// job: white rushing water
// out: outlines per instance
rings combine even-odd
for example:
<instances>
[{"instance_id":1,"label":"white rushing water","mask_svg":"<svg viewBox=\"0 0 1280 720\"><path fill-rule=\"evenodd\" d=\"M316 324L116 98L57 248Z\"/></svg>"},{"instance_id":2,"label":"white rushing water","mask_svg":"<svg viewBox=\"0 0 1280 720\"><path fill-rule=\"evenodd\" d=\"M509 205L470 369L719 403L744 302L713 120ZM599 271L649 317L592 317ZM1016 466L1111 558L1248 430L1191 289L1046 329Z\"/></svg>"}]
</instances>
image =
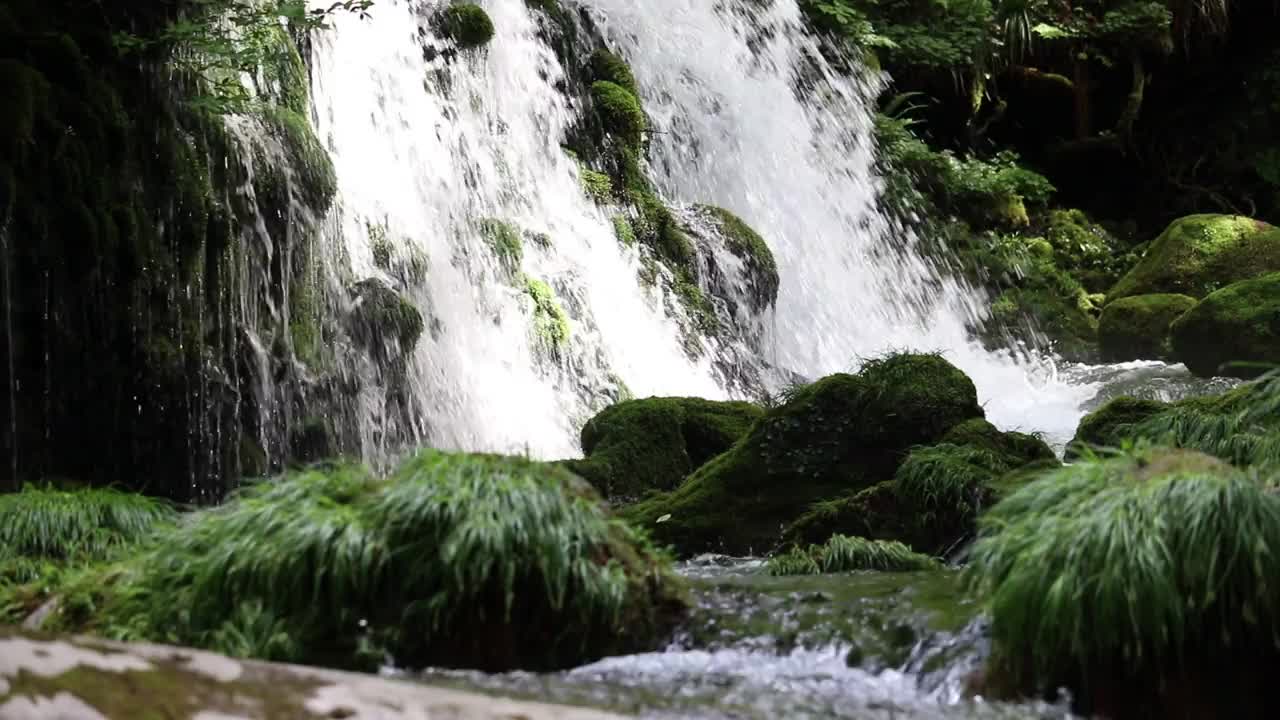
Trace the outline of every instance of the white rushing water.
<instances>
[{"instance_id":1,"label":"white rushing water","mask_svg":"<svg viewBox=\"0 0 1280 720\"><path fill-rule=\"evenodd\" d=\"M374 263L376 245L388 241L399 258L425 258L428 272L403 286L434 327L418 348L409 371L421 439L442 447L526 452L541 457L574 455L580 423L627 389L637 396L685 394L724 398L728 387L708 360L689 360L659 298L639 281L636 253L618 244L608 217L580 190L576 164L559 146L579 109L555 88L565 71L536 33L536 18L524 0L484 0L498 34L484 51L425 60L423 48L448 49L424 27L433 3L378 0L370 19L339 18L336 29L317 38L313 56L313 91L318 134L332 153L341 189L333 233L334 254L354 279L394 276ZM1062 381L1052 363L991 355L969 339L967 329L984 304L975 292L937 274L913 252L911 234L876 213L867 81L841 77L823 62L800 29L796 0L748 3L759 19L751 24L731 9L742 3L693 0L584 0L616 49L633 64L654 127L651 160L663 191L676 203L710 202L733 210L762 233L778 258L782 285L764 359L809 377L856 368L860 359L896 349L939 350L974 378L990 418L1004 428L1044 432L1059 443L1070 436L1093 386ZM499 218L551 237L548 248L526 241L522 271L553 286L570 316L572 344L558 355L540 351L522 278L501 268L479 230L484 218ZM376 451L376 431L368 432L365 450ZM376 397L365 414L378 416Z\"/></svg>"}]
</instances>

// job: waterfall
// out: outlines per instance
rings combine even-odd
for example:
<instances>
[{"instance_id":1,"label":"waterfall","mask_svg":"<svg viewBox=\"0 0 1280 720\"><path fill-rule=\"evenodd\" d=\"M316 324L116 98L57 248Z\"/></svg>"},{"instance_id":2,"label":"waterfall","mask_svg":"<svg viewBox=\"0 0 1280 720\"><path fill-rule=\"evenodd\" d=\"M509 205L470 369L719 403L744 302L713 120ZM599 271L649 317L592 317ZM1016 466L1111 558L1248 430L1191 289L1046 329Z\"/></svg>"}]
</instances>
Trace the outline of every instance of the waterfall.
<instances>
[{"instance_id":1,"label":"waterfall","mask_svg":"<svg viewBox=\"0 0 1280 720\"><path fill-rule=\"evenodd\" d=\"M657 130L651 138L650 165L663 195L687 218L686 204L713 203L735 212L761 232L777 257L782 282L776 310L759 322L763 338L708 341L705 352L688 352L670 297L642 280L643 256L618 241L610 216L583 193L579 167L561 147L582 106L561 90L568 73L539 33L539 14L523 0L484 0L497 34L483 50L457 53L433 33L427 19L440 3L379 0L370 18L342 17L313 43L312 92L317 133L333 157L340 192L328 230L330 279L339 286L375 277L403 291L425 315L428 328L407 367L413 441L445 447L560 457L577 454L576 435L584 420L624 396L689 395L718 398L748 394L730 366L759 355L755 377L775 366L807 377L856 368L859 359L894 349L939 350L973 377L992 420L1003 427L1042 431L1060 442L1070 435L1089 390L1056 380L1052 364L992 355L970 340L967 327L982 314L979 294L934 270L915 253L909 231L877 213L869 107L874 78L844 78L827 66L801 27L796 1L590 0L568 4L585 10L636 71L643 100ZM569 340L552 352L538 339L531 281L545 281L568 316ZM485 234L496 222L509 223L527 239L515 267L494 253ZM381 457L379 398L361 400L361 444L366 456Z\"/></svg>"}]
</instances>

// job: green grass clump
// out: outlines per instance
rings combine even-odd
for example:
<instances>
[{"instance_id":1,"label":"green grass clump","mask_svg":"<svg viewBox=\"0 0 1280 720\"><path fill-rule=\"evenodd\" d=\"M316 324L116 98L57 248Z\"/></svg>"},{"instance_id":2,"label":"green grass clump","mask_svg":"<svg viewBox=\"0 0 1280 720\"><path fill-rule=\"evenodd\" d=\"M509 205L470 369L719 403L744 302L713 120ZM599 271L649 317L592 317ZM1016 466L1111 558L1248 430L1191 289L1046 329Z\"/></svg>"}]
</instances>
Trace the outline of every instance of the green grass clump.
<instances>
[{"instance_id":1,"label":"green grass clump","mask_svg":"<svg viewBox=\"0 0 1280 720\"><path fill-rule=\"evenodd\" d=\"M107 581L92 576L66 583L63 595L85 598L59 627L96 630L115 637L143 638L209 648L233 655L369 669L389 656L402 666L442 665L490 670L563 668L610 653L649 649L684 606L668 572L669 561L627 526L612 518L591 489L561 468L522 459L425 451L405 462L390 479L380 480L354 464L318 467L245 487L226 505L191 515Z\"/></svg>"},{"instance_id":2,"label":"green grass clump","mask_svg":"<svg viewBox=\"0 0 1280 720\"><path fill-rule=\"evenodd\" d=\"M1097 696L1111 699L1107 714L1124 716L1124 707L1157 709L1169 681L1205 682L1195 691L1226 696L1234 680L1215 687L1219 665L1242 677L1253 662L1274 668L1280 636L1280 600L1275 583L1280 576L1280 498L1260 479L1198 452L1146 448L1106 460L1089 460L1055 471L1011 494L984 517L971 557L972 582L990 606L994 655L988 675L1016 692L1042 692L1066 685L1084 705Z\"/></svg>"},{"instance_id":3,"label":"green grass clump","mask_svg":"<svg viewBox=\"0 0 1280 720\"><path fill-rule=\"evenodd\" d=\"M1078 454L1086 447L1119 447L1137 441L1147 441L1170 446L1197 450L1221 458L1239 466L1280 467L1280 373L1273 372L1256 381L1245 384L1222 395L1188 399L1172 404L1129 398L1117 398L1082 420L1076 438L1068 448L1069 454Z\"/></svg>"},{"instance_id":4,"label":"green grass clump","mask_svg":"<svg viewBox=\"0 0 1280 720\"><path fill-rule=\"evenodd\" d=\"M609 175L581 166L580 171L580 183L587 196L597 203L606 204L610 201L614 193L613 182Z\"/></svg>"},{"instance_id":5,"label":"green grass clump","mask_svg":"<svg viewBox=\"0 0 1280 720\"><path fill-rule=\"evenodd\" d=\"M895 571L925 570L939 568L940 564L932 558L915 552L902 543L893 541L869 540L865 538L835 535L823 545L812 545L807 549L793 548L788 552L771 558L767 566L768 572L773 575L795 575L848 572L864 570Z\"/></svg>"},{"instance_id":6,"label":"green grass clump","mask_svg":"<svg viewBox=\"0 0 1280 720\"><path fill-rule=\"evenodd\" d=\"M63 491L52 488L27 486L21 492L0 495L0 562L14 560L13 573L21 575L18 558L69 561L100 559L118 547L140 541L161 526L175 519L176 512L164 502L143 496L105 488Z\"/></svg>"}]
</instances>

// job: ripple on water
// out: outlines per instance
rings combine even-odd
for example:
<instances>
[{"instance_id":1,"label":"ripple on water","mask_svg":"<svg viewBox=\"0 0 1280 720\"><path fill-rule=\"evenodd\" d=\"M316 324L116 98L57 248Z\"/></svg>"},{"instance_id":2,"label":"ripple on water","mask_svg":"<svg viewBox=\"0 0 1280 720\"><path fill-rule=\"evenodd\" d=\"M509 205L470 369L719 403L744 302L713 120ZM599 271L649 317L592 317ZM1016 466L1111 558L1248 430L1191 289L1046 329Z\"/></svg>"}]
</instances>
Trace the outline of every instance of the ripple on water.
<instances>
[{"instance_id":1,"label":"ripple on water","mask_svg":"<svg viewBox=\"0 0 1280 720\"><path fill-rule=\"evenodd\" d=\"M680 566L693 585L697 607L665 651L608 658L561 673L489 673L431 670L422 677L433 682L564 703L596 706L645 718L699 719L850 718L1070 718L1061 706L1033 703L1009 704L960 699L964 678L978 666L986 650L982 621L974 604L965 599L956 570L916 573L860 573L807 577L775 578L764 574L761 560L706 555Z\"/></svg>"}]
</instances>

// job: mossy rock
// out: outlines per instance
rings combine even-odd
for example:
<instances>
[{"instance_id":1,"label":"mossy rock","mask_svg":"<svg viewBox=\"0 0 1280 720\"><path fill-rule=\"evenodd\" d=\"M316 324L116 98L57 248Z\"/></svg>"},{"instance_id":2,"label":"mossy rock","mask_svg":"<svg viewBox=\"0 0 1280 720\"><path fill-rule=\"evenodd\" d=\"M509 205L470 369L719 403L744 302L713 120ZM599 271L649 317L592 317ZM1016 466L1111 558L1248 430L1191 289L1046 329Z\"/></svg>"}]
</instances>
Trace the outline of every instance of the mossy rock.
<instances>
[{"instance_id":1,"label":"mossy rock","mask_svg":"<svg viewBox=\"0 0 1280 720\"><path fill-rule=\"evenodd\" d=\"M1168 359L1172 353L1169 344L1169 330L1172 323L1195 305L1196 299L1186 295L1172 294L1148 294L1122 298L1105 306L1099 320L1098 337L1101 356L1104 361L1115 362L1142 359Z\"/></svg>"},{"instance_id":2,"label":"mossy rock","mask_svg":"<svg viewBox=\"0 0 1280 720\"><path fill-rule=\"evenodd\" d=\"M710 459L732 447L765 413L759 406L744 402L714 401L695 398L655 398L622 402L607 408L587 422L581 433L581 444L585 459L565 461L566 466L587 480L612 501L634 500L649 492L671 490Z\"/></svg>"},{"instance_id":3,"label":"mossy rock","mask_svg":"<svg viewBox=\"0 0 1280 720\"><path fill-rule=\"evenodd\" d=\"M1280 271L1269 275L1236 283L1212 293L1171 324L1171 343L1176 359L1186 364L1193 373L1202 376L1226 375L1248 378L1255 377L1280 366Z\"/></svg>"},{"instance_id":4,"label":"mossy rock","mask_svg":"<svg viewBox=\"0 0 1280 720\"><path fill-rule=\"evenodd\" d=\"M800 546L821 543L836 533L904 543L918 551L939 555L954 551L965 538L972 535L980 511L1036 474L1019 472L1024 468L1034 467L1038 473L1060 465L1052 451L1040 438L1019 433L1002 433L984 419L976 418L962 422L945 435L940 444L918 447L909 454L889 480L845 498L816 503L784 531L784 540Z\"/></svg>"},{"instance_id":5,"label":"mossy rock","mask_svg":"<svg viewBox=\"0 0 1280 720\"><path fill-rule=\"evenodd\" d=\"M59 614L51 629L119 633L126 627L133 637L169 640L249 657L363 669L383 661L388 654L404 667L443 666L489 670L568 668L608 655L657 649L686 607L683 586L648 542L610 515L597 492L563 468L519 458L424 451L404 462L389 479L377 479L358 466L325 465L246 487L226 506L196 513L114 565L93 567L66 580L56 592L87 611L73 616Z\"/></svg>"},{"instance_id":6,"label":"mossy rock","mask_svg":"<svg viewBox=\"0 0 1280 720\"><path fill-rule=\"evenodd\" d=\"M773 254L764 238L735 214L722 208L708 205L699 205L694 209L715 223L728 249L744 263L752 307L757 313L775 304L780 283L778 269Z\"/></svg>"},{"instance_id":7,"label":"mossy rock","mask_svg":"<svg viewBox=\"0 0 1280 720\"><path fill-rule=\"evenodd\" d=\"M1280 556L1271 550L1280 545L1280 497L1259 478L1206 455L1186 450L1148 448L1109 459L1080 462L1047 475L1010 495L983 517L981 534L968 556L975 588L991 616L992 652L986 665L984 693L995 697L1042 694L1064 687L1072 691L1073 709L1086 717L1272 717L1280 706L1268 690L1280 658L1273 634L1280 625L1280 601L1273 582L1280 574Z\"/></svg>"},{"instance_id":8,"label":"mossy rock","mask_svg":"<svg viewBox=\"0 0 1280 720\"><path fill-rule=\"evenodd\" d=\"M622 511L625 516L650 530L661 542L672 543L682 555L711 550L740 554L764 551L776 545L782 530L817 501L849 495L890 475L910 447L935 442L950 429L965 420L983 415L972 381L940 356L903 354L870 361L858 375L836 374L797 390L785 404L768 412L737 445L700 468L674 491L650 498Z\"/></svg>"},{"instance_id":9,"label":"mossy rock","mask_svg":"<svg viewBox=\"0 0 1280 720\"><path fill-rule=\"evenodd\" d=\"M607 133L617 138L627 147L638 148L643 141L643 135L647 127L647 120L638 98L633 92L613 82L602 80L592 83L591 92L595 107Z\"/></svg>"},{"instance_id":10,"label":"mossy rock","mask_svg":"<svg viewBox=\"0 0 1280 720\"><path fill-rule=\"evenodd\" d=\"M638 89L635 77L628 63L618 55L606 49L601 48L593 52L589 60L590 71L592 79L596 81L606 81L618 86L632 94L638 96Z\"/></svg>"},{"instance_id":11,"label":"mossy rock","mask_svg":"<svg viewBox=\"0 0 1280 720\"><path fill-rule=\"evenodd\" d=\"M1171 407L1168 403L1151 400L1128 397L1117 397L1083 417L1072 440L1066 448L1066 458L1070 460L1079 456L1083 451L1093 448L1118 448L1126 438L1132 437L1131 433L1134 426L1159 414Z\"/></svg>"},{"instance_id":12,"label":"mossy rock","mask_svg":"<svg viewBox=\"0 0 1280 720\"><path fill-rule=\"evenodd\" d=\"M353 337L365 348L385 357L411 354L421 336L425 326L422 314L409 300L377 278L369 278L356 284L353 290L353 308L350 318L350 324Z\"/></svg>"},{"instance_id":13,"label":"mossy rock","mask_svg":"<svg viewBox=\"0 0 1280 720\"><path fill-rule=\"evenodd\" d=\"M1232 283L1280 270L1280 229L1242 215L1191 215L1176 220L1149 246L1140 262L1107 293L1112 301L1135 295L1166 293L1175 293L1201 298Z\"/></svg>"},{"instance_id":14,"label":"mossy rock","mask_svg":"<svg viewBox=\"0 0 1280 720\"><path fill-rule=\"evenodd\" d=\"M490 17L484 9L474 3L458 3L443 9L437 17L438 26L442 34L450 39L458 46L465 49L481 47L490 42L495 34L495 29Z\"/></svg>"}]
</instances>

